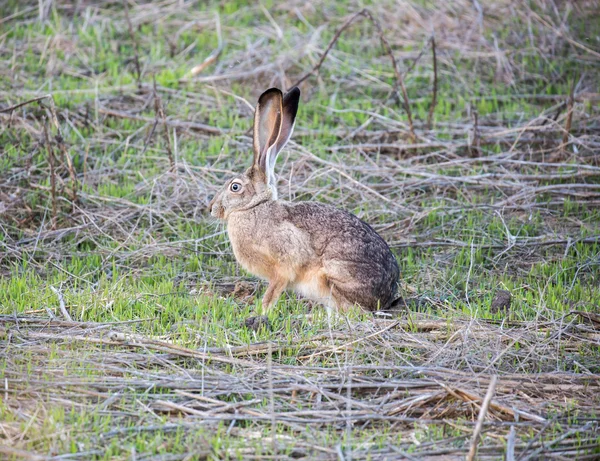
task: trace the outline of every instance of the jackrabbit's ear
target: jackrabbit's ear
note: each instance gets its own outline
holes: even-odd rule
[[[268,158],[280,135],[282,124],[283,102],[283,96],[281,91],[276,88],[271,88],[263,93],[260,97],[255,111],[254,122],[254,167],[259,169],[268,177],[268,170],[270,162]]]
[[[291,137],[295,125],[295,121],[299,103],[300,91],[298,87],[294,87],[287,92],[283,98],[283,113],[280,133],[275,146],[270,153],[268,157],[269,174],[274,175],[274,168],[277,156],[282,149]]]

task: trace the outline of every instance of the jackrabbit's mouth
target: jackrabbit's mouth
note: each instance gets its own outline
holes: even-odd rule
[[[224,208],[221,206],[216,204],[212,206],[211,211],[211,215],[216,218],[220,219],[224,219]]]

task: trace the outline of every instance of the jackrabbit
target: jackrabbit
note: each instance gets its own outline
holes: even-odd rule
[[[332,308],[344,310],[356,304],[368,310],[384,309],[394,302],[400,270],[394,256],[385,241],[368,225],[352,214],[325,204],[314,202],[290,203],[277,199],[276,181],[274,168],[277,156],[289,139],[293,130],[301,91],[295,86],[284,96],[278,88],[271,88],[260,96],[255,112],[253,142],[254,158],[252,166],[243,173],[229,180],[209,204],[213,217],[226,221],[229,238],[237,261],[249,272],[267,280],[269,284],[262,300],[263,312],[269,312],[284,290],[290,288],[313,300]]]

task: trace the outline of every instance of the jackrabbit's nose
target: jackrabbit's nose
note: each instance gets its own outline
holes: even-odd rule
[[[215,197],[213,196],[208,198],[210,198],[210,200],[206,208],[206,210],[209,214],[210,213],[212,212],[212,208],[214,204]]]

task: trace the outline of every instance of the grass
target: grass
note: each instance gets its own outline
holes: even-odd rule
[[[600,369],[600,226],[598,68],[600,22],[593,1],[555,6],[549,2],[481,2],[483,17],[470,2],[364,2],[340,1],[314,5],[232,2],[129,3],[128,17],[119,2],[73,5],[60,2],[2,2],[0,29],[0,110],[51,93],[51,97],[0,114],[0,291],[0,453],[11,459],[251,459],[255,458],[364,459],[463,457],[469,450],[480,406],[492,374],[500,376],[477,450],[479,459],[567,457],[594,459],[600,454],[598,432]],[[329,318],[323,309],[289,293],[283,296],[271,316],[272,329],[248,330],[243,323],[259,306],[263,285],[236,264],[223,228],[208,217],[204,208],[224,179],[250,164],[252,105],[268,86],[289,86],[312,69],[346,17],[366,6],[381,23],[395,55],[407,89],[418,139],[411,143],[405,110],[394,98],[394,73],[371,22],[360,19],[341,34],[319,71],[305,81],[294,139],[278,159],[280,197],[290,200],[318,200],[352,211],[377,229],[395,251],[401,270],[401,293],[410,308],[387,316],[355,311]],[[438,82],[432,129],[426,126],[432,92],[433,70],[429,23],[436,32]],[[225,45],[216,62],[195,77],[188,72],[219,47],[219,29]],[[494,307],[501,290],[512,295],[508,310]],[[574,84],[573,119],[565,145],[563,139]],[[167,123],[155,112],[161,106]]]

